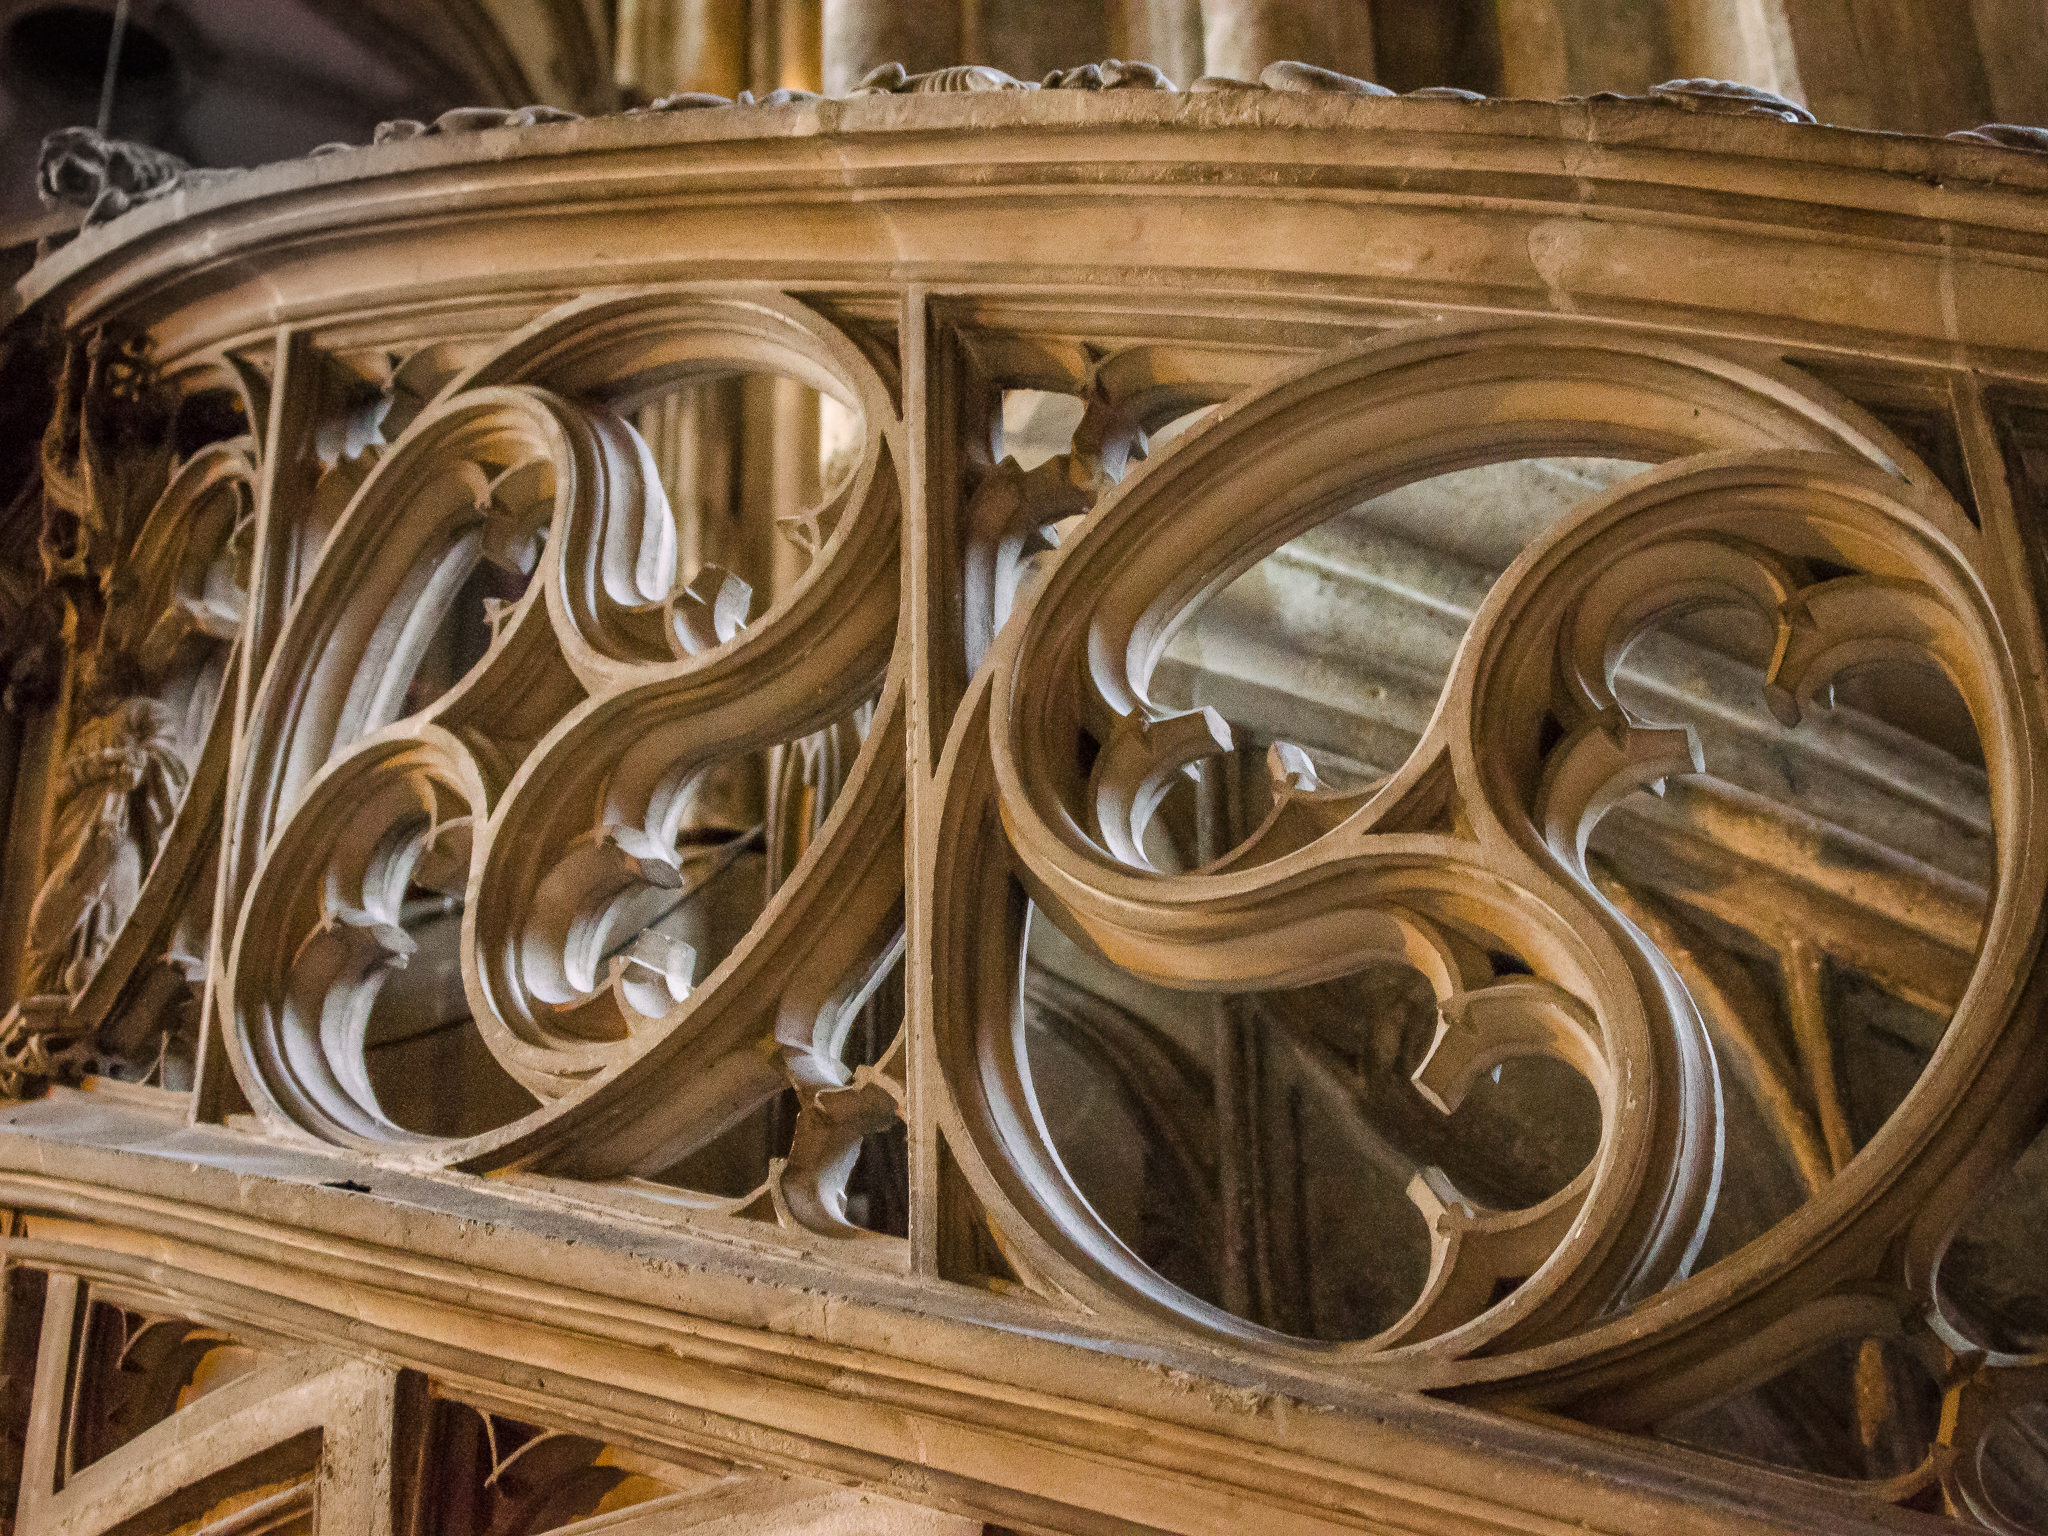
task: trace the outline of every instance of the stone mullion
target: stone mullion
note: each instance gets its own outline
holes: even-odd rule
[[[797,380],[778,375],[769,382],[767,433],[770,467],[767,509],[771,517],[765,533],[771,544],[764,570],[770,575],[770,590],[777,599],[791,591],[806,569],[809,558],[795,542],[782,533],[779,520],[795,518],[817,504],[821,495],[819,452],[820,427],[817,397]]]
[[[71,1368],[84,1301],[84,1288],[77,1274],[52,1272],[47,1279],[23,1457],[21,1485],[15,1528],[26,1536],[32,1536],[57,1493]]]
[[[1843,1102],[1826,999],[1824,956],[1805,938],[1788,936],[1780,942],[1787,1013],[1834,1174],[1839,1174],[1855,1154],[1855,1143]]]
[[[1280,1061],[1268,1055],[1274,1066],[1265,1111],[1267,1118],[1266,1226],[1270,1283],[1270,1327],[1299,1336],[1313,1336],[1312,1300],[1313,1240],[1309,1229],[1304,1157],[1302,1086]]]
[[[1989,575],[2001,585],[1997,596],[2017,612],[2039,610],[2048,599],[2048,560],[2042,538],[2048,527],[2037,521],[2034,508],[2022,508],[2017,499],[2023,488],[2012,485],[2005,453],[1978,374],[1958,373],[1951,376],[1951,399],[1971,494],[1991,556]],[[2033,677],[2048,676],[2048,655],[2031,629],[2015,625],[2011,643],[2021,650],[2021,665]]]
[[[1971,493],[1981,522],[1986,553],[1979,563],[1999,605],[2011,616],[2003,637],[2014,650],[2014,666],[2027,685],[2019,694],[2042,708],[2042,680],[2048,677],[2048,637],[2025,617],[2048,610],[2048,546],[2044,546],[2040,507],[2021,505],[2027,488],[2016,484],[1980,374],[1959,371],[1950,375],[1950,392]],[[1928,1200],[1920,1234],[1909,1252],[1909,1268],[1932,1270],[1927,1260],[1973,1199],[1989,1181],[1985,1171],[2008,1169],[2038,1135],[2041,1096],[2048,1093],[2048,1057],[2035,1046],[2013,1052],[2024,1065],[2002,1079],[2004,1092],[1974,1128],[1978,1152],[1950,1190]],[[2041,1009],[2048,965],[2036,951],[2025,1010]],[[2048,839],[2048,825],[2026,828],[2031,840]],[[2041,944],[2048,918],[2036,918],[2035,942]],[[1923,1273],[1923,1283],[1932,1286],[1931,1273]]]
[[[313,445],[322,410],[328,405],[331,366],[305,333],[284,328],[277,335],[261,445],[246,614],[237,648],[232,697],[233,729],[192,1105],[193,1121],[218,1121],[244,1106],[225,1051],[226,1003],[220,996],[245,880],[253,868],[261,833],[251,825],[243,787],[249,752],[248,726],[263,669],[315,551],[302,550],[299,523],[312,502],[321,470]]]
[[[2042,680],[2048,678],[2048,637],[2026,618],[2048,612],[2048,550],[2039,506],[2021,504],[2027,488],[2014,483],[2015,465],[2009,460],[1979,373],[1958,371],[1950,375],[1950,394],[1971,495],[1980,521],[1986,553],[1980,564],[2000,606],[2011,616],[2004,637],[2014,651],[2014,666],[2028,685],[2020,693],[2041,708]],[[2029,1108],[2048,1087],[2048,1062],[2037,1049],[2027,1053],[2027,1069],[2007,1085],[2007,1093],[1976,1133],[1981,1147],[2003,1167],[2019,1157],[2038,1131],[2037,1117]],[[2044,963],[2037,952],[2032,992],[2039,994]],[[2033,839],[2048,838],[2048,826],[2027,828]],[[1958,1202],[1930,1202],[1930,1210],[1959,1208]],[[2036,943],[2042,942],[2043,920],[2036,920]]]
[[[318,1532],[338,1531],[365,1536],[410,1536],[396,1530],[404,1469],[398,1450],[399,1435],[413,1406],[411,1392],[402,1392],[399,1372],[366,1364],[347,1365],[336,1372],[315,1482]]]
[[[1233,1314],[1257,1321],[1267,1321],[1267,1247],[1260,1173],[1263,1126],[1260,1062],[1255,1012],[1247,999],[1225,994],[1211,998],[1214,1066],[1212,1088],[1217,1158],[1219,1302]],[[1227,854],[1240,838],[1228,757],[1204,760],[1196,787],[1196,864],[1206,866]]]
[[[958,497],[939,490],[952,463],[946,393],[932,401],[932,321],[928,291],[916,285],[905,292],[901,322],[904,444],[902,515],[904,591],[900,628],[907,638],[905,823],[905,1002],[909,1229],[912,1273],[936,1275],[939,1269],[939,1124],[945,1091],[937,1053],[933,953],[936,925],[931,896],[940,821],[934,779],[954,691],[937,683],[948,673],[933,652],[945,642],[936,620],[939,594],[958,582],[958,560],[948,561],[954,541],[933,530]]]
[[[750,374],[739,379],[736,424],[737,467],[726,551],[718,558],[756,586],[752,617],[757,619],[788,589],[778,578],[784,559],[780,547],[788,542],[778,533],[773,519],[785,506],[779,450],[780,378],[764,374]]]
[[[1214,1091],[1220,1219],[1218,1273],[1221,1305],[1237,1316],[1257,1320],[1261,1248],[1257,1182],[1258,1092],[1254,1039],[1242,1000],[1229,996],[1214,998]]]

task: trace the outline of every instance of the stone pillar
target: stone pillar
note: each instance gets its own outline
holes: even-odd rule
[[[1669,19],[1676,67],[1680,75],[1734,81],[1768,90],[1804,104],[1805,100],[1783,0],[1670,0]]]
[[[1426,87],[1453,86],[1491,95],[1502,95],[1498,20],[1494,0],[1373,0],[1373,41],[1377,83],[1400,93]]]
[[[1570,70],[1563,23],[1555,0],[1497,0],[1503,92],[1507,97],[1548,100],[1570,94]]]
[[[1567,93],[1586,94],[1601,91],[1640,93],[1684,73],[1675,62],[1669,9],[1653,4],[1619,4],[1614,0],[1549,0],[1557,17],[1567,61]],[[1710,0],[1716,9],[1731,10],[1743,0]]]
[[[1278,60],[1295,60],[1360,78],[1372,78],[1374,69],[1370,12],[1363,0],[1201,0],[1205,74],[1255,81],[1264,66]]]
[[[913,6],[898,0],[823,0],[822,15],[824,93],[833,96],[844,95],[875,67],[897,61],[913,74],[940,68],[960,61],[962,44],[959,0],[921,0]]]
[[[772,379],[771,420],[769,429],[770,481],[768,505],[774,519],[796,518],[817,505],[822,495],[820,468],[820,414],[818,393],[793,378],[779,376]],[[772,593],[778,598],[788,593],[809,567],[809,556],[778,528],[772,528],[770,557]]]
[[[1107,12],[1108,52],[1113,57],[1152,64],[1183,89],[1204,72],[1203,22],[1199,0],[1110,0]]]
[[[1107,0],[962,0],[962,49],[960,62],[986,64],[1023,80],[1041,80],[1047,73],[1120,55],[1111,47]]]
[[[1973,0],[1970,7],[1986,73],[1994,115],[2002,122],[2048,127],[2048,0]]]
[[[619,0],[615,22],[614,49],[614,79],[627,105],[652,99],[666,80],[672,47],[673,14],[661,0]]]
[[[1782,0],[1807,104],[1822,122],[1887,131],[1938,135],[1990,121],[1996,116],[1986,57],[1980,49],[1974,7],[1961,4],[1930,6],[1923,0]]]
[[[814,91],[822,91],[823,69],[822,44],[823,40],[821,0],[778,0],[777,21],[777,85],[785,88]]]
[[[616,33],[616,82],[631,100],[649,101],[679,91],[704,91],[732,97],[748,85],[749,0],[620,0]]]
[[[678,14],[674,90],[701,91],[735,98],[749,84],[749,0],[674,0]]]

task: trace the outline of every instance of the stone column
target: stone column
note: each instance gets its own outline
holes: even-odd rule
[[[1152,64],[1183,89],[1204,72],[1203,23],[1199,0],[1110,0],[1107,11],[1108,51],[1113,57]]]
[[[1972,0],[1971,9],[1995,115],[2001,122],[2048,127],[2048,0]]]
[[[822,16],[824,93],[833,96],[844,95],[875,67],[897,61],[913,74],[940,68],[961,61],[961,21],[959,0],[921,0],[913,6],[898,0],[823,0]]]
[[[614,27],[614,79],[627,106],[657,96],[668,75],[668,60],[672,52],[673,14],[660,0],[619,0]]]
[[[749,85],[749,0],[674,0],[678,14],[673,89],[681,91],[703,91],[734,98]]]
[[[1255,80],[1266,65],[1279,60],[1295,60],[1360,78],[1372,78],[1374,69],[1370,12],[1364,0],[1201,0],[1205,74]]]
[[[1507,97],[1550,100],[1570,93],[1570,70],[1563,23],[1555,0],[1497,0],[1503,91]]]
[[[631,100],[649,101],[679,91],[704,91],[731,97],[748,84],[748,0],[621,0],[616,28],[615,81]]]
[[[1958,3],[1931,7],[1922,0],[1781,0],[1808,105],[1823,122],[1895,132],[1942,134],[1992,120],[1995,114],[1988,67],[1975,24],[1999,7],[1986,7],[1982,17],[1972,7]]]
[[[822,90],[823,69],[822,50],[822,8],[820,0],[778,0],[777,29],[778,85],[785,88],[816,91]]]
[[[1756,86],[1805,104],[1784,0],[1669,0],[1669,17],[1676,67],[1681,76],[1719,79]]]
[[[1501,70],[1497,15],[1494,0],[1372,0],[1373,38],[1377,83],[1400,93],[1424,87],[1453,86],[1492,95],[1501,94]]]
[[[774,519],[799,517],[821,500],[819,398],[816,392],[794,379],[780,376],[773,379],[769,430],[770,480],[768,505]],[[790,591],[808,568],[809,558],[796,543],[776,529],[771,532],[771,587],[778,598]]]
[[[1022,80],[1041,80],[1047,73],[1120,55],[1111,47],[1107,0],[962,0],[962,62],[989,65]]]

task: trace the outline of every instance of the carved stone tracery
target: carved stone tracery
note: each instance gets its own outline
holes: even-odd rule
[[[1004,1327],[1207,1360],[1306,1392],[1425,1391],[1643,1433],[1685,1423],[1834,1347],[1847,1352],[1868,1474],[1841,1499],[1945,1507],[2005,1529],[2016,1478],[1992,1449],[2043,1400],[2040,1355],[1992,1343],[1941,1277],[1954,1229],[2039,1119],[2033,983],[2048,866],[2033,830],[2048,747],[2027,539],[1975,459],[1969,498],[1874,415],[1799,367],[1731,344],[1567,317],[1419,321],[1261,355],[1220,309],[1173,321],[1214,351],[1114,314],[1043,332],[957,304],[681,279],[579,296],[488,342],[350,341],[245,389],[277,388],[303,495],[254,504],[267,470],[246,438],[174,456],[143,348],[80,342],[47,453],[46,575],[69,598],[74,667],[21,995],[4,1028],[10,1094],[196,1030],[204,989],[217,1101],[267,1155],[318,1145],[352,1195],[391,1175],[690,1230],[848,1275],[999,1293]],[[1206,688],[1204,618],[1270,559],[1338,569],[1318,531],[1439,476],[1600,456],[1616,467],[1456,603],[1380,528],[1379,564],[1338,574],[1434,611],[1456,634],[1431,712],[1385,762],[1351,757]],[[1981,785],[1982,884],[1857,831],[1744,788],[1721,749],[1760,732],[1794,766],[1881,742],[1902,762],[1936,743],[1861,709],[1857,678],[1888,664],[1938,675],[1975,737],[1897,798]],[[648,412],[667,395],[736,379],[799,385],[857,424],[815,502],[775,513],[782,555],[693,537],[689,494]],[[1870,1124],[1835,1065],[1828,977],[1869,952],[1784,910],[1746,916],[1740,880],[1694,890],[1655,861],[1676,846],[1752,868],[1765,830],[1803,853],[1776,872],[1949,959],[1861,968],[1934,1025],[1920,1075]],[[1284,1251],[1312,1193],[1283,1185],[1318,1124],[1393,1190],[1424,1247],[1411,1290],[1364,1331],[1314,1312],[1313,1257]],[[477,1467],[461,1522],[512,1530],[594,1513],[630,1464],[599,1439],[520,1420],[512,1407],[434,1410]],[[1535,1062],[1558,1110],[1591,1105],[1584,1163],[1546,1146],[1491,1179],[1464,1139],[1492,1085]],[[986,430],[1005,390],[1056,386],[1079,412],[1068,438],[1028,469]],[[1094,1084],[1142,1157],[1121,1200],[1052,1097]],[[1768,1155],[1793,1170],[1794,1205],[1715,1247],[1728,1183]],[[1702,110],[1772,115],[1772,102],[1701,88]],[[1311,684],[1278,676],[1265,699],[1306,705]],[[1284,70],[1268,89],[1347,92]],[[258,641],[256,590],[285,593]],[[884,1221],[874,1168],[903,1187]]]
[[[873,420],[887,409],[861,363],[796,308],[625,300],[539,324],[504,356],[451,385],[378,462],[335,529],[255,713],[251,824],[271,852],[250,872],[236,957],[237,1067],[258,1110],[358,1144],[417,1143],[382,1107],[364,1064],[379,992],[424,955],[408,913],[438,897],[462,914],[457,984],[485,1057],[541,1107],[488,1134],[418,1148],[436,1161],[487,1167],[509,1161],[591,1175],[659,1173],[792,1082],[805,1100],[802,1120],[840,1121],[837,1042],[901,916],[886,877],[869,879],[841,937],[818,927],[822,859],[887,870],[886,760],[853,767],[895,736],[893,695],[868,707],[893,631],[894,468],[877,426],[861,464],[803,524],[819,541],[810,573],[774,611],[747,622],[751,593],[729,572],[676,569],[677,532],[647,444],[615,413],[551,393],[546,381],[602,378],[607,348],[649,349],[648,327],[673,338],[670,370],[782,366],[856,400]],[[525,594],[493,614],[486,652],[437,696],[416,687],[424,655],[481,562],[517,573]],[[715,918],[734,858],[763,845],[775,875],[767,924],[740,941]],[[773,747],[781,757],[769,823],[750,828],[723,809],[728,763]],[[628,1128],[616,1107],[687,1037],[703,1088],[644,1102]],[[726,962],[758,976],[799,935],[810,955],[771,994],[703,983]],[[844,1183],[837,1138],[799,1128],[795,1156]]]

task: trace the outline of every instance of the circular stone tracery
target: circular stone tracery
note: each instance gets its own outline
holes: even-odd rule
[[[889,950],[900,899],[901,729],[893,689],[871,710],[895,641],[897,513],[887,393],[848,341],[791,303],[637,297],[576,305],[539,323],[441,393],[369,475],[330,539],[280,646],[252,720],[252,816],[268,855],[248,876],[232,969],[233,1061],[258,1110],[333,1141],[445,1163],[488,1166],[511,1158],[588,1175],[660,1169],[724,1128],[735,1096],[774,1096],[808,1059],[801,1043],[774,1048],[779,1017],[832,1001],[836,984]],[[824,389],[867,421],[860,463],[805,519],[815,557],[793,587],[750,624],[746,602],[700,597],[677,561],[675,524],[645,440],[613,409],[677,381],[738,372],[785,372]],[[833,778],[833,815],[820,806],[762,918],[699,959],[670,915],[732,858],[698,826],[718,825],[718,765],[871,713],[860,757]],[[425,1133],[385,1111],[390,1078],[365,1069],[379,995],[422,956],[416,932],[444,928],[460,910],[460,974],[479,1072],[510,1076],[539,1106],[495,1128],[443,1113]],[[467,671],[422,691],[422,661],[469,572],[490,559],[525,578],[524,591],[489,605],[486,649]],[[840,882],[867,883],[875,899],[853,904],[820,901]],[[704,1089],[694,1097],[662,1086],[680,1069]]]
[[[1081,1199],[1049,1146],[1013,1022],[1021,908],[992,870],[1015,858],[1032,902],[1091,952],[1157,984],[1223,990],[1301,986],[1384,955],[1430,974],[1444,1017],[1417,1083],[1453,1083],[1520,1049],[1561,1055],[1593,1082],[1604,1103],[1601,1149],[1579,1184],[1514,1222],[1542,1251],[1487,1257],[1454,1199],[1425,1185],[1410,1193],[1434,1228],[1433,1277],[1408,1319],[1353,1350],[1404,1345],[1388,1366],[1425,1381],[1473,1376],[1457,1357],[1567,1343],[1498,1359],[1483,1376],[1600,1351],[1603,1333],[1585,1326],[1684,1277],[1706,1227],[1718,1164],[1719,1086],[1696,1008],[1671,965],[1591,884],[1584,838],[1617,795],[1698,766],[1685,731],[1652,729],[1615,706],[1607,681],[1635,635],[1704,600],[1757,602],[1788,638],[1770,680],[1773,708],[1790,715],[1838,669],[1883,653],[1932,657],[1966,698],[1990,759],[2001,875],[1983,949],[1996,957],[2026,922],[2039,864],[2013,833],[2042,751],[2013,676],[2003,615],[1972,571],[1980,538],[1928,473],[1856,410],[1790,374],[1754,372],[1664,346],[1555,326],[1395,336],[1355,357],[1314,365],[1227,409],[1119,492],[1068,540],[1040,591],[1004,636],[954,735],[946,812],[959,834],[937,877],[943,938],[964,951],[940,1001],[979,1022],[941,1041],[960,1093],[970,1182],[1045,1281],[1111,1308],[1134,1304],[1240,1338],[1283,1341],[1167,1285]],[[1600,454],[1677,461],[1574,514],[1500,580],[1466,639],[1435,725],[1391,780],[1352,795],[1291,791],[1251,841],[1205,873],[1160,878],[1136,850],[1160,778],[1224,746],[1221,720],[1163,716],[1147,703],[1147,680],[1184,616],[1255,561],[1322,517],[1408,480],[1506,456]],[[2009,957],[1984,966],[1950,1033],[1952,1045],[1868,1154],[1773,1239],[1689,1292],[1697,1307],[1729,1306],[1851,1208],[1881,1228],[1884,1182],[1922,1151],[1917,1129],[1951,1115],[2008,1026],[2022,968]],[[1536,972],[1519,978],[1473,960],[1491,949]]]

